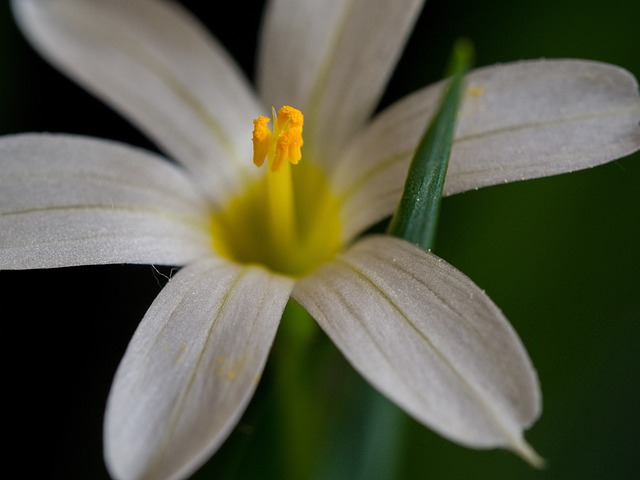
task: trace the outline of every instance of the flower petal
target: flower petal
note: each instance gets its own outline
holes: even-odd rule
[[[292,104],[305,113],[305,151],[317,161],[331,161],[372,113],[384,89],[422,6],[424,0],[349,0],[300,1],[296,0],[276,0],[269,3],[262,34],[257,68],[259,91],[266,102],[274,105]]]
[[[402,240],[391,237],[375,236],[362,240],[340,258],[320,268],[313,276],[300,280],[292,294],[319,323],[357,370],[376,387],[417,419],[451,440],[470,446],[483,448],[500,446],[509,448],[536,464],[542,462],[522,438],[522,430],[531,424],[540,414],[540,393],[536,374],[518,337],[499,310],[484,293],[459,271],[437,257]]]
[[[461,111],[444,189],[446,195],[506,182],[547,176],[594,166],[631,154],[640,148],[640,101],[636,80],[624,69],[600,63],[574,60],[528,61],[477,69],[468,75],[466,97]],[[437,107],[442,87],[442,82],[411,95],[383,111],[354,143],[333,173],[332,185],[346,197],[345,212],[354,233],[390,214],[399,201],[409,163],[420,138]]]
[[[184,268],[168,283],[150,308],[134,335],[116,375],[108,402],[105,423],[105,456],[111,473],[117,478],[169,479],[186,477],[202,464],[222,443],[239,419],[254,392],[268,355],[281,315],[291,291],[292,281],[272,274],[260,268],[244,268],[224,261],[206,260]]]
[[[0,138],[0,269],[46,268],[66,266],[128,262],[180,265],[211,252],[206,202],[184,172],[166,161],[142,150],[108,141],[63,135],[24,134]]]
[[[243,75],[221,47],[188,12],[177,3],[157,0],[50,0],[15,0],[13,6],[19,25],[33,44],[47,59],[136,124],[169,154],[190,168],[199,180],[208,186],[212,195],[219,195],[238,184],[240,174],[254,175],[256,169],[251,167],[250,131],[253,117],[262,109]]]

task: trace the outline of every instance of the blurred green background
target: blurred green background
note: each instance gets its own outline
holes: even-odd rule
[[[544,414],[527,434],[527,439],[549,462],[548,468],[539,472],[506,451],[479,452],[454,445],[407,418],[401,419],[405,430],[400,446],[398,479],[640,479],[640,408],[640,154],[587,171],[483,189],[444,199],[436,252],[471,277],[502,309],[521,336],[540,375],[544,401]],[[6,413],[6,469],[19,468],[21,479],[41,470],[44,479],[108,479],[102,458],[102,417],[111,379],[135,327],[165,281],[170,269],[120,265],[31,272],[1,272],[0,281],[2,295]],[[428,0],[382,104],[386,105],[406,93],[441,78],[452,43],[463,35],[475,42],[478,66],[529,58],[584,58],[619,64],[640,78],[640,3],[636,0],[498,1]],[[7,2],[0,3],[0,135],[26,131],[68,132],[115,139],[153,149],[153,145],[123,120],[43,62],[25,42],[13,23]],[[282,467],[273,460],[282,413],[270,389],[270,363],[264,381],[237,431],[197,478],[233,478],[231,463],[244,465],[235,478],[280,478]],[[197,13],[251,76],[262,2],[225,2],[225,11],[212,12],[206,2],[183,2]],[[321,395],[296,407],[311,416],[335,409],[368,390],[322,338],[311,356],[329,361],[333,370],[343,372],[340,395]],[[382,431],[376,437],[382,451],[393,448],[391,433]],[[300,450],[314,456],[328,447],[308,445]],[[323,386],[324,377],[311,375],[305,380]],[[341,448],[348,459],[350,448]]]

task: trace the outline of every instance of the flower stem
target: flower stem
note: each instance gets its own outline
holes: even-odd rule
[[[324,420],[323,416],[312,409],[317,399],[317,377],[314,373],[313,361],[317,352],[311,345],[318,331],[317,325],[308,313],[294,300],[290,300],[284,312],[273,352],[275,357],[274,388],[278,397],[278,413],[283,452],[282,460],[287,464],[282,474],[288,479],[293,480],[309,478],[315,462],[318,445],[323,443],[322,436]]]

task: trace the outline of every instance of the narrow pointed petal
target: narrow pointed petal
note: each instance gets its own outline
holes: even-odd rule
[[[468,74],[466,96],[459,116],[455,142],[452,150],[444,191],[448,195],[491,185],[558,174],[599,165],[630,154],[640,149],[640,100],[637,82],[627,71],[614,66],[593,62],[573,60],[527,61],[478,69]],[[345,216],[359,223],[349,222],[355,232],[390,214],[399,200],[410,160],[420,138],[437,107],[443,83],[437,84],[415,93],[396,103],[380,114],[340,161],[332,179],[336,189],[345,195]]]
[[[0,269],[44,268],[107,263],[143,263],[180,265],[211,252],[206,202],[184,171],[147,152],[114,142],[63,135],[24,134],[0,138]]]
[[[356,369],[376,387],[417,419],[449,439],[468,446],[483,448],[496,447],[510,448],[536,465],[541,461],[523,439],[522,432],[541,414],[540,393],[536,374],[525,350],[516,334],[499,310],[484,293],[459,271],[435,256],[400,239],[378,236],[362,240],[340,258],[320,268],[314,275],[299,282],[292,294],[318,322]]]
[[[319,1],[275,0],[268,5],[258,59],[258,83],[260,92],[265,101],[275,105],[290,104],[304,111],[307,120],[305,124],[305,151],[317,159],[316,146],[323,149],[321,161],[330,161],[373,112],[385,87],[423,4],[423,0],[325,0]]]
[[[247,81],[223,49],[179,3],[161,0],[15,0],[12,5],[19,25],[37,50],[65,73],[112,106],[152,138],[165,152],[183,163],[208,185],[213,196],[238,185],[240,175],[255,174],[250,167],[251,145],[249,140],[252,119],[262,110]]]
[[[167,479],[186,478],[218,448],[238,421],[253,394],[263,369],[282,313],[290,293],[292,281],[253,267],[245,268],[222,261],[210,260],[196,263],[181,270],[166,286],[150,308],[137,330],[118,369],[108,402],[105,423],[105,456],[112,475],[119,480],[138,479]]]

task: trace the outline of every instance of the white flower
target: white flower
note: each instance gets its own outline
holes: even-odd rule
[[[439,100],[442,84],[420,90],[369,120],[422,4],[422,0],[364,1],[275,0],[269,4],[260,41],[257,94],[220,47],[190,14],[173,2],[153,0],[13,0],[17,20],[34,45],[49,60],[135,123],[181,166],[127,145],[69,135],[27,134],[0,138],[0,269],[25,269],[128,262],[185,266],[168,283],[144,317],[117,372],[108,403],[105,425],[105,456],[112,475],[118,478],[182,478],[193,472],[221,445],[244,411],[264,367],[283,309],[290,296],[303,305],[361,374],[416,419],[453,441],[472,447],[507,447],[535,464],[540,461],[521,433],[540,415],[541,403],[537,376],[518,337],[492,301],[464,275],[438,257],[396,238],[385,236],[358,237],[368,227],[391,214],[398,202],[411,156]],[[460,117],[445,187],[446,195],[498,183],[555,174],[601,164],[640,149],[640,102],[634,78],[620,68],[591,62],[568,60],[523,62],[475,70],[468,77],[468,89]],[[251,139],[252,119],[270,113],[271,106],[293,105],[305,113],[303,155],[299,165],[287,168],[288,181],[252,164]]]

